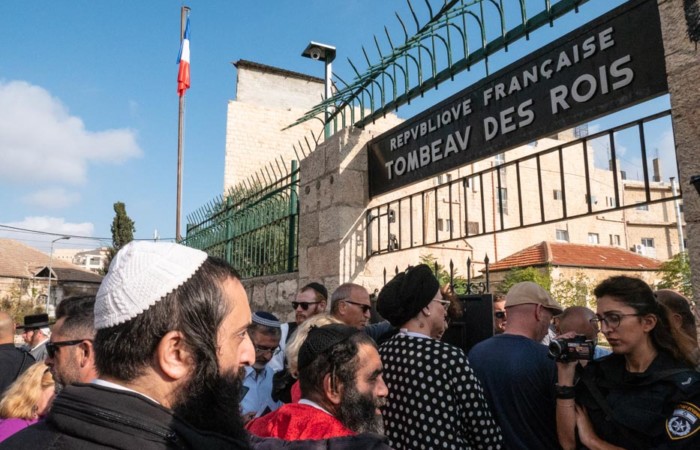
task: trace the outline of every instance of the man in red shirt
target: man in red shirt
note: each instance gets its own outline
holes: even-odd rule
[[[384,404],[388,391],[382,377],[382,363],[374,343],[366,334],[354,328],[339,324],[333,324],[311,329],[299,352],[299,379],[303,398],[298,403],[285,405],[273,412],[249,422],[246,427],[255,436],[281,439],[286,441],[339,439],[347,441],[348,448],[364,448],[389,449],[384,440],[380,408]]]

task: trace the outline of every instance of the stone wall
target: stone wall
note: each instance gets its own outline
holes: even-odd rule
[[[306,153],[310,151],[307,146],[307,140],[312,149],[315,145],[313,137],[323,140],[323,130],[321,122],[317,120],[311,120],[286,130],[282,130],[296,121],[321,100],[324,90],[324,80],[297,73],[249,62],[240,61],[236,64],[237,70],[237,92],[236,99],[229,102],[227,112],[226,149],[224,173],[224,191],[253,175],[271,164],[276,168],[280,157],[284,160],[287,171],[292,160],[304,157],[298,142],[302,142]],[[297,147],[296,154],[293,145]]]
[[[249,299],[252,311],[267,311],[273,313],[282,321],[290,321],[294,320],[294,314],[290,303],[298,288],[298,273],[288,273],[279,275],[251,278],[243,280],[243,284]]]
[[[688,242],[688,251],[690,259],[695,300],[700,302],[700,197],[690,182],[691,176],[700,175],[700,91],[700,48],[688,38],[687,24],[683,7],[684,2],[677,0],[658,0],[664,44],[666,66],[672,109],[673,125],[679,170],[680,186],[683,193],[683,202]]]

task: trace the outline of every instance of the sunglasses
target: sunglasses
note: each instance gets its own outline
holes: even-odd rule
[[[506,318],[506,314],[505,311],[495,311],[494,314],[495,318],[500,319],[504,319]]]
[[[342,300],[346,303],[348,303],[357,306],[361,308],[363,314],[368,312],[369,310],[370,312],[371,306],[369,305],[363,304],[347,300]]]
[[[74,346],[86,341],[92,342],[92,339],[82,339],[78,340],[74,340],[54,342],[47,342],[46,347],[47,354],[50,358],[54,358],[55,355],[60,347],[69,346]]]
[[[321,303],[322,302],[291,302],[291,305],[295,311],[298,307],[302,307],[300,308],[305,311],[309,309],[309,305]]]

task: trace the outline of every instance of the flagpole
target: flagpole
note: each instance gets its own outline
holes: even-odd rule
[[[184,92],[179,98],[178,131],[178,146],[177,169],[177,190],[176,213],[176,241],[179,242],[182,240],[181,229],[181,215],[182,193],[183,151],[184,153],[183,142],[185,94]],[[190,10],[186,5],[181,8],[181,30],[180,34],[181,40],[181,45],[184,38],[185,29],[187,16]]]

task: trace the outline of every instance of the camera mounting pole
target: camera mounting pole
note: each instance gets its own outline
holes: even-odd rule
[[[332,62],[335,58],[336,54],[336,47],[311,41],[302,53],[302,56],[315,60],[322,61],[325,63],[325,94],[324,103],[325,101],[324,138],[327,140],[330,136],[330,125],[329,121],[330,115],[330,106],[328,102],[331,97],[332,73]]]

